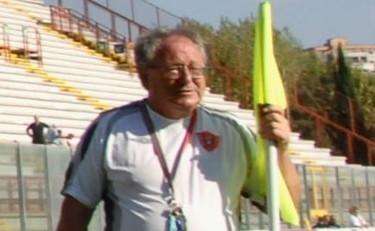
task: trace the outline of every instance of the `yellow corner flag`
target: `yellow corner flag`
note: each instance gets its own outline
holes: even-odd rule
[[[271,8],[270,3],[266,1],[261,4],[257,21],[256,20],[255,31],[253,77],[253,99],[254,109],[256,113],[257,120],[259,121],[258,114],[258,104],[271,104],[285,109],[287,106],[286,98],[282,82],[273,51],[272,31]],[[261,188],[261,194],[266,196],[269,185],[267,183],[267,173],[270,168],[266,160],[267,150],[267,142],[258,135],[257,142],[258,153],[251,171],[253,171],[251,175],[254,180],[251,183],[252,186]],[[279,170],[277,170],[279,174],[278,180],[279,188],[280,213],[282,220],[290,224],[299,225],[299,216],[285,182]]]

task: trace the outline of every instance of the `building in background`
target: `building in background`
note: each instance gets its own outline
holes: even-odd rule
[[[348,40],[344,38],[336,37],[338,38],[333,38],[328,40],[325,44],[320,46],[309,48],[307,50],[315,52],[320,58],[326,61],[329,61],[337,57],[337,49],[340,45],[343,48],[344,54],[347,60],[348,60],[352,67],[360,69],[369,72],[375,72],[375,45],[357,44],[350,44]]]

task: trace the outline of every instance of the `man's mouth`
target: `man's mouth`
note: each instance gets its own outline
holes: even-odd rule
[[[189,89],[191,90],[180,90],[175,93],[178,95],[189,95],[194,93],[196,91]]]

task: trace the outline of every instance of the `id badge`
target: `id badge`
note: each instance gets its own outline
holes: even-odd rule
[[[181,208],[178,207],[169,213],[168,220],[168,231],[187,231],[186,223],[186,219],[183,213]]]

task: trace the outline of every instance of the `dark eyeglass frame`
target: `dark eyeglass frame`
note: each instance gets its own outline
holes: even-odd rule
[[[207,75],[209,68],[205,66],[203,67],[199,67],[191,66],[183,64],[173,64],[171,65],[154,65],[149,68],[151,68],[160,69],[164,71],[166,76],[169,79],[179,79],[180,77],[188,72],[191,75],[192,79],[204,79]]]

